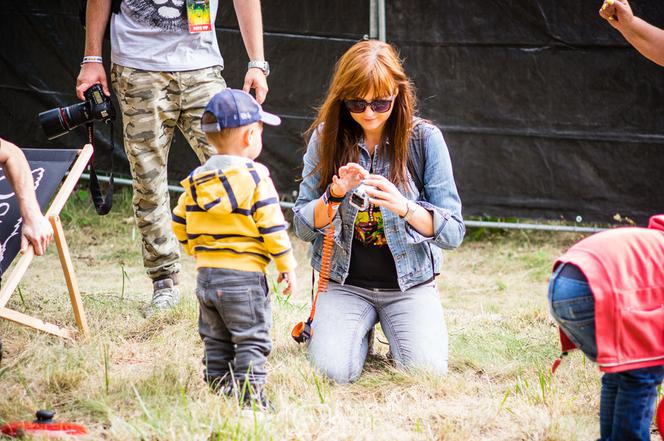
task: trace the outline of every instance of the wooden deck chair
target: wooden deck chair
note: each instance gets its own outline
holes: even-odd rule
[[[87,336],[89,331],[72,262],[59,215],[85,169],[93,153],[93,146],[87,143],[82,150],[23,149],[32,171],[38,201],[42,210],[53,199],[45,215],[53,227],[55,242],[68,289],[75,318],[80,334]],[[74,339],[76,332],[72,331],[5,307],[9,299],[25,274],[35,254],[31,245],[27,252],[21,256],[9,276],[3,281],[0,291],[0,317],[23,325],[68,339]],[[20,249],[21,231],[21,220],[14,194],[3,173],[0,179],[0,275],[4,273]],[[68,169],[69,173],[62,183]],[[60,189],[55,193],[61,181]]]

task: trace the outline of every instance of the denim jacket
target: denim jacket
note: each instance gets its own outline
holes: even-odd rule
[[[409,189],[403,194],[433,214],[434,237],[423,236],[397,215],[381,206],[385,234],[389,248],[394,258],[399,286],[403,292],[426,281],[439,273],[443,258],[441,249],[454,249],[462,242],[465,232],[461,211],[461,204],[454,181],[449,153],[441,131],[430,123],[420,122],[413,130],[408,144],[413,173],[419,173],[415,178],[409,174]],[[302,240],[312,242],[311,265],[320,272],[322,247],[325,229],[314,229],[314,208],[322,193],[319,188],[320,173],[311,174],[319,161],[318,157],[319,145],[316,130],[310,139],[304,159],[303,178],[293,210],[294,214],[293,222],[295,233]],[[349,195],[353,192],[348,192],[333,220],[335,228],[335,243],[330,279],[343,284],[347,276],[350,262],[355,219],[358,210],[349,204]],[[360,165],[376,174],[389,177],[390,166],[380,148],[375,149],[373,160],[364,145],[360,144]],[[421,188],[415,183],[424,183]]]

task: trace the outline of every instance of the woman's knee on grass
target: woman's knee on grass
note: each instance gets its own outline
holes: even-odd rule
[[[332,355],[315,354],[310,353],[310,360],[315,369],[319,372],[335,382],[341,384],[347,384],[356,381],[359,377],[362,370],[362,366],[354,366],[351,360],[338,358]]]
[[[444,375],[448,373],[448,352],[447,345],[434,342],[420,342],[423,344],[410,344],[406,346],[402,346],[399,350],[391,350],[393,359],[396,367],[408,370],[423,370],[438,375]]]

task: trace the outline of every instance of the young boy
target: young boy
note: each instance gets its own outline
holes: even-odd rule
[[[201,124],[209,142],[218,152],[181,182],[185,190],[173,212],[173,230],[187,253],[195,256],[197,272],[197,295],[199,302],[199,332],[205,346],[205,379],[214,390],[230,394],[236,387],[243,404],[249,405],[253,399],[260,408],[267,405],[262,393],[266,378],[266,360],[271,350],[271,309],[265,273],[268,265],[273,258],[280,274],[278,280],[288,282],[283,294],[289,294],[295,290],[296,278],[294,270],[296,266],[278,196],[266,167],[253,161],[261,152],[263,123],[276,126],[280,124],[280,118],[264,111],[251,95],[239,90],[225,89],[210,100],[202,117]]]

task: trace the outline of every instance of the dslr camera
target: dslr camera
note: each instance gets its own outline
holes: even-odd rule
[[[39,114],[40,123],[49,140],[62,136],[80,125],[97,120],[107,123],[115,118],[116,113],[110,98],[104,95],[101,85],[95,84],[84,92],[85,101],[65,107],[60,107],[45,111]]]

